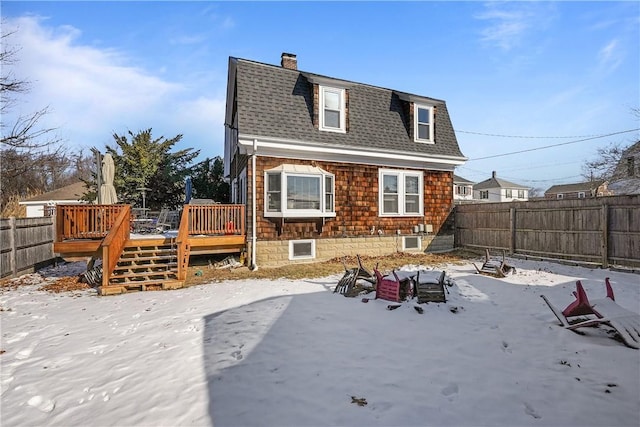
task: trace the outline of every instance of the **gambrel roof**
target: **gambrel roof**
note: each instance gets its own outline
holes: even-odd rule
[[[381,151],[411,153],[460,162],[466,160],[459,148],[446,105],[444,101],[383,88],[324,76],[238,58],[230,57],[230,70],[235,68],[235,92],[237,103],[236,119],[239,138],[273,138],[292,142],[299,141],[322,146]],[[313,83],[346,89],[348,93],[348,129],[346,133],[319,131],[313,122],[314,100]],[[431,144],[415,142],[410,128],[408,114],[410,102],[420,102],[435,106],[435,143]],[[227,126],[231,125],[228,110]]]

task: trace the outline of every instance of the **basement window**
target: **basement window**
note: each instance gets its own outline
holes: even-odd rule
[[[421,248],[421,238],[418,236],[404,236],[403,239],[403,251],[412,250],[420,250]]]
[[[311,239],[312,240],[303,240],[289,241],[289,260],[311,259],[315,259],[315,240]]]

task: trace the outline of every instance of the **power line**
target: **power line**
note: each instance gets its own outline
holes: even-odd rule
[[[605,136],[607,135],[600,135],[596,134],[588,135],[566,136],[533,136],[513,135],[495,134],[476,132],[472,131],[458,130],[453,130],[457,133],[461,133],[477,135],[486,136],[496,137],[511,138],[534,139],[560,139],[583,138],[589,138],[594,137]]]
[[[636,131],[640,130],[640,128],[616,132],[604,135],[597,136],[561,143],[538,147],[530,149],[523,150],[512,152],[470,159],[467,161],[481,160],[494,158],[535,151],[566,145],[573,144],[590,140],[606,137],[627,133]]]

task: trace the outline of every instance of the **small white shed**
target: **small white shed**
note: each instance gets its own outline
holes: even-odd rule
[[[86,189],[85,184],[80,181],[73,184],[36,196],[30,198],[18,203],[26,206],[26,217],[39,217],[50,216],[52,212],[57,204],[76,204],[87,203],[80,200]]]

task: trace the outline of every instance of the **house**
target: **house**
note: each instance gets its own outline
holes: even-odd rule
[[[620,160],[614,171],[614,174],[608,187],[611,192],[616,195],[629,195],[640,194],[640,140],[626,149],[622,155]]]
[[[545,191],[545,199],[565,199],[588,198],[592,198],[606,196],[611,194],[607,187],[607,181],[601,180],[587,182],[577,183],[558,185],[554,185]]]
[[[251,266],[317,261],[361,253],[380,255],[401,250],[422,250],[445,221],[452,207],[453,169],[466,161],[459,148],[445,101],[298,70],[296,54],[282,53],[280,67],[235,57],[229,57],[224,163],[225,175],[231,184],[232,202],[246,205],[247,250]]]
[[[528,196],[529,188],[497,177],[496,171],[492,171],[492,177],[474,185],[473,194],[473,199],[489,202],[499,202],[522,201],[528,200]]]
[[[52,191],[35,196],[18,203],[26,206],[26,217],[37,217],[52,216],[55,210],[56,204],[74,204],[87,203],[80,200],[82,196],[86,191],[86,186],[82,181],[77,182],[57,189]]]
[[[453,177],[453,194],[454,202],[467,201],[473,200],[473,182],[454,174]]]

